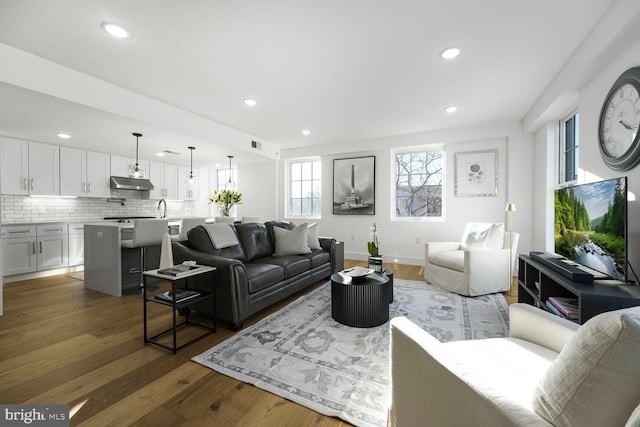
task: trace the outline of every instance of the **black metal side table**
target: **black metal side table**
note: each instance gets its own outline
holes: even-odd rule
[[[379,326],[387,322],[389,317],[390,279],[387,275],[377,272],[358,278],[354,278],[341,272],[331,275],[331,290],[332,318],[338,322],[349,326],[362,328]]]
[[[177,350],[204,337],[217,331],[215,320],[215,283],[214,274],[216,267],[196,265],[192,270],[174,275],[163,274],[157,269],[143,272],[143,301],[144,323],[144,342],[153,344],[171,351],[175,354]],[[167,329],[148,338],[147,323],[147,302],[157,303],[167,306],[172,307],[172,327]],[[212,304],[212,326],[195,322],[189,319],[190,310],[185,310],[185,319],[182,323],[177,323],[177,311],[188,308],[191,304],[204,300],[211,300]],[[205,292],[197,289],[198,295],[181,300],[176,300],[176,290],[189,290],[189,279],[204,274],[212,274],[212,292]],[[162,292],[152,295],[148,295],[147,290],[147,277],[162,279],[171,282],[171,293],[172,297],[168,299],[162,296]],[[204,333],[178,346],[177,343],[177,331],[179,327],[187,325],[194,326],[205,330]],[[172,334],[172,346],[167,345],[158,339],[170,333]],[[176,285],[184,280],[184,288]]]

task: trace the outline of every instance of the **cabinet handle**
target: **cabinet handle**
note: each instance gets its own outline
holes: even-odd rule
[[[85,193],[87,192],[86,182],[83,182],[83,185],[82,192]]]
[[[34,180],[32,177],[31,182],[31,190],[34,190],[35,188]]]
[[[42,241],[40,241],[39,244],[39,252],[41,253],[43,252],[42,247]]]
[[[47,232],[53,232],[58,231],[62,232],[64,230],[61,228],[45,228],[44,231]]]
[[[32,242],[32,253],[34,254],[36,253],[36,249],[35,246],[36,246],[35,242]]]
[[[7,233],[11,234],[15,234],[30,233],[30,230],[20,230],[18,231],[10,231]]]
[[[24,189],[27,190],[28,188],[28,179],[26,178],[24,178],[23,183]]]
[[[89,181],[88,186],[88,191],[86,192],[91,193],[91,184]]]

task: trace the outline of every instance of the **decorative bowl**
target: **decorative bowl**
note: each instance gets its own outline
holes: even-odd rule
[[[358,266],[350,269],[344,270],[343,271],[344,274],[353,278],[358,278],[366,276],[370,274],[375,271],[372,269]]]

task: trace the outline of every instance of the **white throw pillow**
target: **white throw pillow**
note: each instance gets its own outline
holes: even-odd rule
[[[589,320],[580,328],[566,345],[540,382],[534,396],[533,407],[536,413],[555,426],[605,426],[624,425],[640,401],[640,306],[626,309],[603,313]]]
[[[504,242],[504,223],[467,223],[461,243],[461,249],[468,249],[477,248],[486,249],[502,249]]]
[[[312,252],[308,245],[308,223],[303,223],[290,230],[279,227],[273,227],[275,243],[275,255],[284,255],[307,254]]]
[[[308,247],[313,250],[314,249],[321,250],[322,248],[319,241],[319,226],[316,221],[308,226],[308,230],[307,239]]]

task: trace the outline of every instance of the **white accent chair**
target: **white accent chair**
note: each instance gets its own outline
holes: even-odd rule
[[[640,426],[640,365],[637,360],[640,349],[640,306],[604,313],[594,317],[581,326],[532,306],[517,303],[510,306],[510,336],[506,337],[442,343],[405,317],[396,317],[390,321],[390,400],[387,425],[393,427],[431,426],[444,427],[473,426],[477,427],[524,426]]]
[[[508,291],[511,285],[510,274],[515,275],[519,234],[515,233],[504,232],[504,223],[468,223],[461,242],[429,242],[425,244],[425,261],[424,276],[426,281],[451,292],[466,296],[474,296]]]

